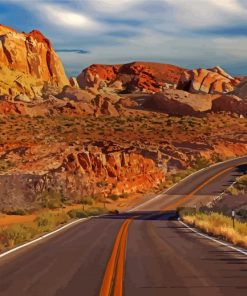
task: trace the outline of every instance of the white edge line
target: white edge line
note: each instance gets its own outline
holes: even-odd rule
[[[44,239],[48,237],[53,235],[54,234],[59,232],[72,225],[77,223],[86,221],[92,218],[94,216],[91,216],[91,217],[79,219],[69,223],[53,231],[39,237],[38,238],[31,241],[23,244],[8,251],[1,254],[0,253],[0,258],[2,258],[10,254],[35,243]]]
[[[247,155],[246,155],[238,157],[229,159],[222,162],[215,163],[207,167],[201,169],[187,176],[181,180],[165,190],[166,191],[162,192],[153,198],[127,211],[127,212],[131,212],[143,207],[154,201],[159,199],[170,190],[179,184],[183,182],[189,178],[199,173],[216,166],[220,165],[236,160],[247,157]]]
[[[208,235],[204,234],[197,230],[189,226],[185,223],[183,221],[179,220],[180,223],[198,235],[203,237],[207,239],[217,243],[231,249],[240,253],[247,256],[247,251],[244,250],[233,246],[234,245],[228,244],[230,243],[223,242],[212,237]]]

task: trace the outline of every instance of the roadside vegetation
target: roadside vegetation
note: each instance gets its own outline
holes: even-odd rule
[[[46,233],[50,232],[74,219],[76,219],[88,217],[103,214],[107,212],[107,210],[102,208],[95,207],[91,207],[86,209],[82,208],[71,210],[67,213],[62,210],[59,212],[46,212],[39,215],[31,222],[21,223],[5,226],[0,227],[0,253],[6,249],[12,248],[19,245],[36,238]]]
[[[171,186],[177,183],[193,173],[197,172],[197,171],[207,167],[211,164],[210,163],[207,159],[203,158],[198,158],[194,163],[191,168],[185,169],[186,170],[181,170],[173,174],[171,174],[167,176],[165,184],[164,184],[166,188]]]
[[[179,214],[182,220],[189,225],[195,227],[208,234],[218,237],[236,245],[247,248],[247,220],[244,219],[245,215],[247,216],[247,211],[238,212],[237,215],[242,215],[242,221],[236,219],[234,228],[233,226],[233,222],[231,217],[230,217],[228,212],[224,213],[221,212],[211,211],[205,208],[198,211],[192,208],[185,208],[179,210]]]
[[[242,195],[247,194],[247,174],[244,174],[244,175],[237,178],[235,183],[227,189],[227,193],[229,193],[234,196]]]

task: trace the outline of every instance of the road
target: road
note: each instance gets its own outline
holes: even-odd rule
[[[190,295],[247,295],[247,256],[217,243],[197,235],[177,221],[175,211],[176,207],[197,202],[209,194],[217,195],[231,183],[237,175],[241,175],[246,168],[247,157],[245,157],[206,169],[186,179],[171,189],[155,198],[137,206],[129,212],[95,218],[76,225],[49,238],[18,251],[0,259],[0,296],[11,296],[70,296],[76,295],[91,296],[98,295],[102,296],[111,295],[118,296],[125,295],[129,296]]]

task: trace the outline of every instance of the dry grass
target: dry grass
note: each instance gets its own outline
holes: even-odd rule
[[[227,192],[234,196],[242,195],[246,194],[247,190],[247,174],[243,174],[245,175],[239,177],[236,179],[236,183],[232,186],[230,186],[227,190]]]
[[[183,221],[188,224],[196,227],[209,234],[220,237],[236,245],[247,248],[247,224],[235,220],[235,227],[234,229],[231,217],[228,217],[218,213],[210,213],[208,214],[199,212],[195,214],[189,214],[191,215],[186,214],[182,217]]]
[[[67,222],[70,218],[65,212],[61,211],[60,213],[45,213],[38,216],[36,218],[33,222],[22,223],[6,226],[0,227],[0,252],[6,248],[10,248],[23,243],[32,239],[41,234],[51,231],[57,227]]]
[[[99,215],[104,213],[108,210],[102,208],[94,207],[89,208],[85,210],[81,207],[81,208],[72,210],[68,212],[61,210],[56,212],[48,211],[44,213],[37,216],[32,222],[20,223],[0,227],[0,252],[4,250],[21,244],[31,240],[38,236],[51,231],[73,219],[86,217],[91,216]]]

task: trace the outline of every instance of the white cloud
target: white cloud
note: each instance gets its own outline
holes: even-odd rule
[[[131,10],[131,8],[140,3],[145,2],[145,0],[94,0],[92,1],[88,1],[89,5],[96,10],[102,11],[106,13],[114,13],[122,11]]]
[[[50,22],[56,24],[54,25],[62,26],[77,27],[86,30],[96,30],[100,28],[101,26],[99,23],[92,18],[88,16],[81,13],[70,10],[67,8],[60,6],[52,4],[37,4],[36,8],[41,12],[42,12],[42,15],[46,16],[49,21]]]
[[[182,27],[184,25],[191,28],[205,28],[225,25],[230,24],[231,26],[233,21],[236,23],[242,22],[246,22],[247,10],[243,6],[238,0],[179,0],[162,0],[167,4],[171,6],[174,10],[176,23]]]
[[[233,63],[242,59],[247,61],[247,38],[233,36],[223,37],[209,32],[215,30],[219,32],[224,28],[233,28],[237,26],[247,28],[247,1],[243,0],[66,0],[32,0],[32,6],[29,0],[0,0],[0,2],[9,3],[13,2],[27,9],[36,16],[42,25],[45,34],[49,36],[56,47],[88,49],[91,53],[85,56],[81,55],[60,53],[67,69],[75,69],[79,72],[82,68],[92,63],[120,63],[139,59],[160,61],[179,64],[192,67],[206,66],[210,67],[216,64]]]

